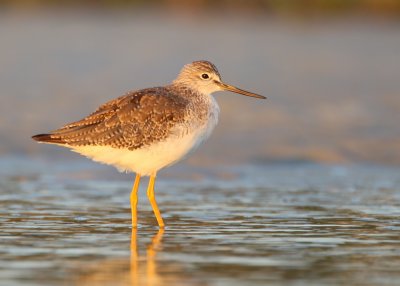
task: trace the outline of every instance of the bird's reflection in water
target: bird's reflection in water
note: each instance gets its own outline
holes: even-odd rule
[[[161,243],[164,232],[161,228],[157,233],[152,236],[151,242],[147,244],[139,243],[137,236],[137,229],[132,230],[130,249],[130,258],[113,258],[97,261],[91,263],[85,262],[76,263],[72,268],[73,272],[76,276],[74,284],[81,285],[127,285],[156,286],[165,285],[165,280],[169,281],[173,281],[173,285],[186,285],[185,278],[181,277],[179,269],[166,265],[167,269],[163,269],[164,273],[161,275],[157,272],[159,268],[156,256],[161,247]],[[147,238],[147,232],[138,237]],[[146,251],[144,254],[143,246],[146,245]]]
[[[131,249],[130,272],[130,277],[131,285],[143,285],[154,286],[161,285],[161,280],[157,272],[157,264],[156,255],[161,246],[161,241],[165,230],[161,227],[152,239],[146,250],[146,257],[144,261],[144,267],[138,263],[142,263],[144,259],[141,259],[138,251],[137,242],[137,229],[133,227],[131,237]]]

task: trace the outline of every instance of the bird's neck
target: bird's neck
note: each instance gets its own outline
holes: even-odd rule
[[[168,86],[167,87],[169,90],[175,93],[179,93],[179,95],[188,99],[192,101],[193,100],[205,100],[210,98],[210,94],[204,93],[203,93],[189,85],[184,83],[185,82],[174,82]]]

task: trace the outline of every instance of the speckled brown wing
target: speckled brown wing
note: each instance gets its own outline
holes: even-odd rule
[[[74,147],[91,145],[104,146],[111,146],[115,148],[127,148],[131,150],[140,148],[162,140],[168,137],[173,127],[178,123],[184,123],[188,101],[184,98],[172,95],[168,89],[161,87],[141,90],[136,92],[132,92],[106,103],[101,106],[92,114],[79,121],[68,124],[63,127],[48,134],[35,135],[34,139],[38,141],[59,144],[63,144]]]

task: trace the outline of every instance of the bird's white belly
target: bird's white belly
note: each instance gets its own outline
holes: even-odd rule
[[[178,132],[164,140],[153,144],[149,146],[134,150],[114,148],[110,146],[85,146],[69,147],[74,151],[83,155],[95,161],[115,166],[121,171],[131,171],[146,176],[154,174],[159,170],[178,161],[201,144],[205,140],[207,139],[216,125],[218,120],[218,114],[219,110],[218,106],[214,100],[212,100],[212,106],[209,119],[204,125],[189,129],[184,132],[179,132],[179,127],[177,128]]]

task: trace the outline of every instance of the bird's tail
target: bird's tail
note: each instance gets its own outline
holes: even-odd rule
[[[57,144],[61,144],[65,143],[62,139],[58,137],[58,138],[54,136],[52,138],[52,134],[40,134],[32,136],[32,140],[33,139],[36,141],[43,143]]]

